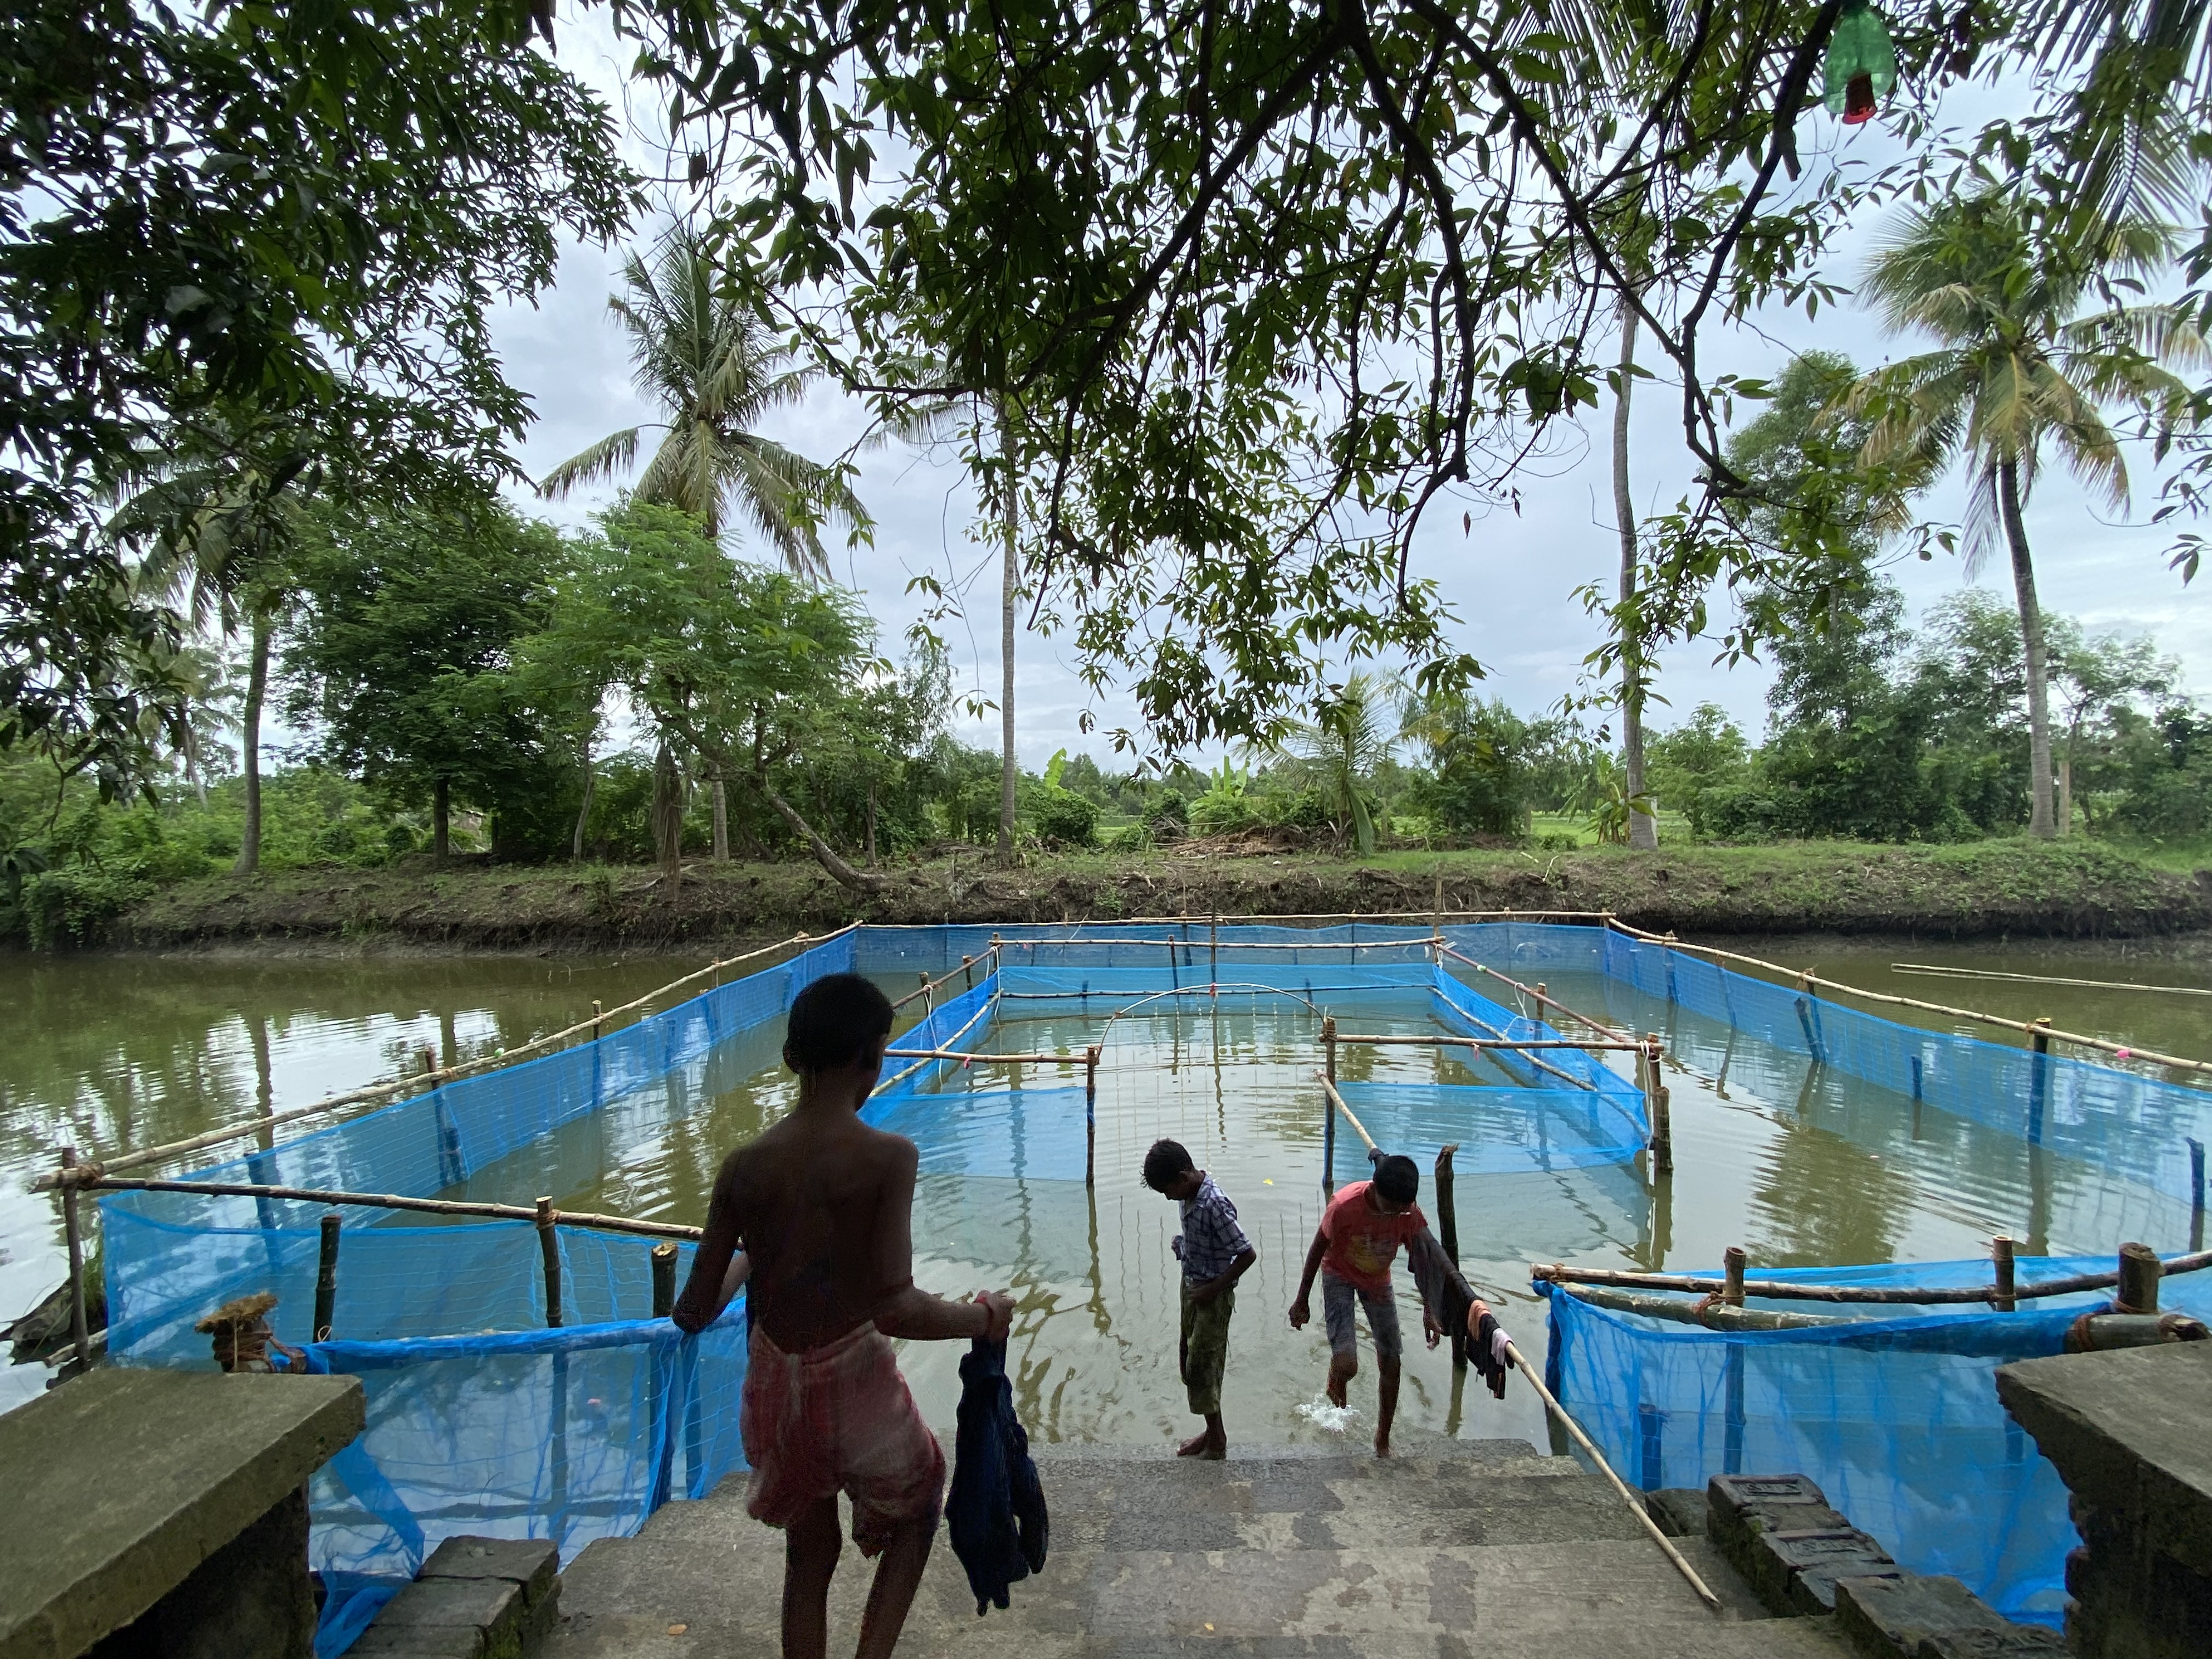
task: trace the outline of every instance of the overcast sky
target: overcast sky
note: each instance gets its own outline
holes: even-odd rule
[[[1521,515],[1468,502],[1431,513],[1415,549],[1414,574],[1437,580],[1458,617],[1457,640],[1489,668],[1486,691],[1527,712],[1553,704],[1575,688],[1600,630],[1573,595],[1588,580],[1613,581],[1619,558],[1609,491],[1610,401],[1583,420],[1586,442],[1521,482]],[[2096,507],[2056,465],[2047,468],[2026,517],[2045,609],[2077,617],[2089,631],[2150,635],[2183,663],[2191,690],[2212,692],[2212,574],[2187,588],[2165,566],[2171,527],[2146,524],[2157,487],[2148,454],[2135,454],[2136,523],[2119,521]],[[969,581],[969,620],[950,629],[962,682],[997,687],[996,560],[972,539],[975,506],[959,466],[895,450],[865,456],[858,491],[878,521],[873,546],[837,554],[839,576],[864,594],[892,655],[920,606],[906,588],[918,573]],[[522,454],[536,474],[617,428],[656,417],[632,389],[624,343],[605,310],[623,250],[578,246],[567,252],[557,286],[537,308],[510,309],[496,337],[511,380],[532,397],[538,417]],[[1094,701],[1077,675],[1066,639],[1024,634],[1017,647],[1017,737],[1025,764],[1036,766],[1056,748],[1088,749],[1112,766],[1106,732],[1133,720],[1132,705],[1117,695]],[[1753,330],[1709,328],[1703,351],[1711,371],[1772,375],[1791,351],[1816,348],[1844,353],[1864,368],[1923,347],[1888,338],[1850,301],[1808,324],[1801,312],[1767,311]],[[1644,383],[1634,404],[1632,470],[1639,512],[1665,510],[1686,493],[1692,471],[1673,387]],[[1764,721],[1766,671],[1714,666],[1711,645],[1689,645],[1665,656],[1657,688],[1670,705],[1652,717],[1663,728],[1711,699],[1755,732]],[[828,391],[771,423],[768,434],[823,460],[845,449],[862,426],[859,405]],[[594,13],[563,30],[562,58],[603,88],[617,86],[616,55],[592,32]],[[1965,581],[1957,559],[1894,567],[1915,617]],[[1839,240],[1825,276],[1850,285],[1878,220]],[[1963,510],[1963,486],[1955,477],[1924,503],[1929,519],[1955,522]],[[571,523],[607,500],[611,490],[529,508]],[[995,747],[997,715],[957,726],[963,740]],[[1844,141],[1843,154],[1879,156],[1887,140],[1863,128]],[[2009,573],[1996,560],[1978,579],[2010,603]],[[1095,713],[1099,734],[1085,739],[1077,724],[1085,708]],[[1462,535],[1462,511],[1474,506],[1474,534]]]

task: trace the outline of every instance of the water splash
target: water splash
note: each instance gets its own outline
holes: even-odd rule
[[[1359,1414],[1356,1408],[1334,1405],[1323,1394],[1316,1395],[1313,1401],[1301,1403],[1294,1407],[1295,1413],[1324,1431],[1339,1435],[1346,1433],[1352,1422]]]

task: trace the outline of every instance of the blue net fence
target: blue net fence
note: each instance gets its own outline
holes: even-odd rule
[[[1115,1032],[1200,997],[1298,1003],[1344,1018],[1365,1011],[1490,1041],[1553,1038],[1517,994],[1437,956],[1436,940],[1516,979],[1584,971],[1730,1024],[1755,1045],[1815,1061],[2169,1193],[2186,1190],[2189,1139],[2207,1139],[2208,1096],[2112,1068],[1899,1025],[1601,928],[1513,922],[1458,926],[1214,927],[1206,922],[857,929],[590,1043],[467,1079],[199,1173],[199,1179],[427,1197],[453,1191],[507,1158],[592,1156],[572,1126],[625,1123],[650,1134],[773,1060],[781,1017],[801,987],[828,972],[953,975],[894,1046],[982,1054],[1019,1048],[1025,1023],[1075,1017],[1113,1066]],[[565,1325],[548,1330],[538,1237],[527,1224],[423,1225],[370,1208],[345,1208],[333,1341],[309,1342],[322,1206],[277,1199],[127,1192],[102,1200],[112,1356],[125,1364],[208,1364],[194,1322],[237,1295],[274,1290],[276,1335],[307,1350],[311,1369],[360,1376],[368,1394],[368,1431],[314,1480],[313,1558],[330,1589],[319,1650],[337,1654],[443,1537],[461,1532],[555,1538],[567,1559],[595,1537],[630,1534],[667,1498],[701,1495],[744,1465],[738,1423],[746,1345],[743,1301],[696,1340],[653,1317],[649,1238],[559,1229]],[[1723,1336],[1595,1310],[1554,1299],[1554,1359],[1564,1395],[1607,1450],[1655,1484],[1693,1484],[1723,1468],[1802,1468],[1907,1561],[1959,1574],[2014,1614],[2048,1616],[2067,1540],[2053,1474],[2002,1418],[1988,1374],[2005,1357],[2054,1351],[2069,1312],[1906,1314],[1837,1331]],[[1091,1101],[1079,1052],[1066,1064],[894,1060],[868,1116],[922,1149],[917,1224],[979,1261],[1001,1259],[962,1182],[1082,1179]],[[1468,1174],[1627,1164],[1649,1139],[1641,1091],[1592,1053],[1486,1050],[1461,1082],[1346,1080],[1346,1101],[1384,1146],[1416,1152],[1457,1140]],[[1861,1284],[1884,1272],[1959,1277],[1948,1267],[1820,1270]]]
[[[2068,1326],[2110,1298],[2094,1294],[2053,1297],[2010,1313],[1903,1304],[1859,1304],[1878,1315],[1807,1329],[1724,1333],[1591,1305],[1549,1284],[1538,1285],[1549,1299],[1548,1384],[1626,1480],[1643,1488],[1700,1487],[1715,1474],[1802,1473],[1814,1479],[1836,1506],[1914,1571],[1955,1576],[2008,1618],[2057,1625],[2064,1612],[2064,1557],[2079,1544],[2060,1477],[1998,1402],[1994,1377],[1999,1364],[2061,1352]],[[1987,1282],[1986,1261],[1762,1270],[1761,1279],[1869,1285],[1960,1285]],[[2212,1273],[2169,1278],[2160,1305],[2203,1316],[2212,1310]],[[2110,1259],[2020,1258],[2019,1285],[2110,1268]]]

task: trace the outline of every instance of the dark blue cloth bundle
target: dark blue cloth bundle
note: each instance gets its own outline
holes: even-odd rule
[[[1006,1345],[976,1339],[959,1365],[963,1386],[957,1412],[955,1469],[945,1510],[950,1540],[976,1596],[979,1617],[993,1604],[1003,1610],[1009,1607],[1009,1586],[1042,1569],[1048,1547],[1048,1516],[1036,1468],[1028,1452],[1027,1435],[1016,1415],[1005,1367]]]

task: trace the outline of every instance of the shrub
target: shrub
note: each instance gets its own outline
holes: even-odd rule
[[[1088,848],[1093,842],[1099,809],[1097,802],[1053,784],[1033,785],[1028,789],[1024,814],[1043,844],[1064,848]]]

